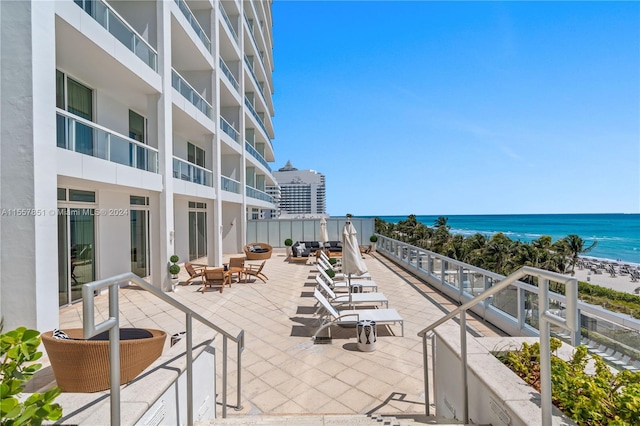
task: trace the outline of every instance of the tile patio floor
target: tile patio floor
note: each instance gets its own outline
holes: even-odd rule
[[[239,412],[230,407],[227,416],[303,414],[425,414],[422,364],[422,341],[417,332],[440,318],[454,306],[441,295],[378,253],[365,256],[365,261],[373,278],[389,300],[389,307],[397,309],[404,319],[405,336],[400,338],[401,325],[378,326],[377,350],[373,352],[359,352],[356,346],[355,329],[332,327],[332,343],[316,344],[310,339],[318,324],[314,316],[315,264],[287,263],[284,252],[276,249],[263,270],[269,278],[267,285],[259,281],[235,283],[221,293],[211,288],[202,295],[198,279],[190,286],[179,287],[174,297],[232,334],[245,330],[245,349],[242,356],[242,408]],[[125,288],[120,291],[121,326],[160,328],[170,335],[184,330],[184,314],[137,288]],[[60,309],[60,328],[81,327],[82,305],[78,304]],[[235,404],[235,343],[229,342],[229,351],[233,361],[229,363],[229,404]],[[499,334],[468,314],[467,324],[479,335],[494,336]],[[42,375],[33,387],[40,388],[51,382],[52,376]],[[460,333],[457,326],[446,324],[442,327],[452,327],[452,333]],[[107,295],[102,295],[95,300],[102,299],[106,303]],[[187,277],[183,269],[180,280]],[[218,337],[215,345],[223,345]],[[218,376],[222,370],[218,362]]]

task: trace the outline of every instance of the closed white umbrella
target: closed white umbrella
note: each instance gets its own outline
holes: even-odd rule
[[[361,275],[367,272],[367,268],[365,263],[362,258],[360,251],[355,228],[350,220],[350,215],[347,215],[347,220],[343,228],[342,238],[343,242],[342,255],[342,268],[344,274],[349,276],[352,274],[357,275]]]
[[[325,243],[329,241],[328,233],[327,228],[327,222],[325,218],[323,217],[320,222],[320,232],[319,241],[324,244]]]

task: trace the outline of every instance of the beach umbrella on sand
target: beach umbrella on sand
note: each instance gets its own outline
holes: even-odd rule
[[[367,268],[365,263],[362,258],[360,251],[355,228],[351,222],[351,215],[347,214],[347,219],[342,232],[342,271],[348,279],[349,288],[351,292],[351,275],[361,275],[367,272]]]
[[[319,241],[324,244],[325,243],[329,241],[328,233],[327,228],[327,222],[325,218],[323,217],[320,222],[320,232]]]

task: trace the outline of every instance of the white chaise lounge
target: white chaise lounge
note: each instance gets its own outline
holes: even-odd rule
[[[349,290],[349,283],[346,281],[336,281],[329,277],[326,272],[318,267],[319,275],[329,287],[335,290]],[[377,291],[377,285],[374,280],[362,279],[356,279],[352,278],[350,282],[352,286],[356,284],[362,287],[363,290],[370,291]]]
[[[395,309],[383,309],[337,310],[324,296],[317,288],[314,291],[314,296],[324,309],[321,316],[321,324],[312,337],[315,340],[319,332],[334,325],[355,325],[361,320],[367,320],[374,321],[379,324],[401,323],[401,336],[404,336],[404,328],[403,319]]]
[[[327,295],[329,302],[335,305],[354,304],[373,304],[377,303],[384,304],[387,309],[388,307],[388,298],[382,293],[371,292],[363,293],[356,293],[336,295],[326,283],[318,276],[316,276],[316,281],[319,289]]]
[[[318,270],[321,266],[325,271],[328,269],[333,269],[329,263],[323,259],[319,259],[317,263]],[[352,279],[370,279],[372,278],[369,272],[365,272],[364,274],[360,275],[352,275]],[[336,272],[335,281],[343,281],[347,279],[344,273]]]

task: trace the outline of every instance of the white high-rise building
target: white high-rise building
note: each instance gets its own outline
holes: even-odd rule
[[[165,290],[170,289],[169,256],[177,254],[182,262],[205,257],[209,265],[220,265],[223,253],[239,253],[246,242],[246,219],[276,207],[265,189],[276,184],[267,162],[273,162],[273,42],[271,1],[170,0],[120,1],[89,0],[21,1],[0,1],[1,66],[0,271],[0,312],[8,329],[20,324],[46,331],[57,326],[59,307],[81,299],[81,284],[132,271]]]
[[[326,197],[325,176],[317,171],[311,170],[298,170],[288,161],[285,166],[272,173],[277,182],[277,186],[271,187],[267,187],[267,192],[273,195],[278,206],[276,213],[272,213],[272,216],[283,218],[290,217],[319,217],[326,216]]]

